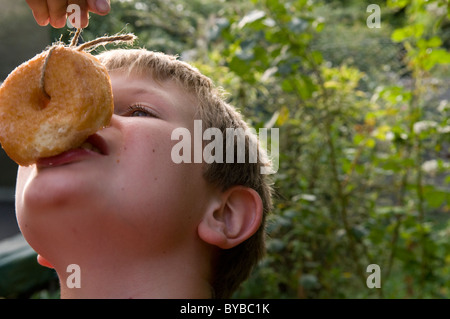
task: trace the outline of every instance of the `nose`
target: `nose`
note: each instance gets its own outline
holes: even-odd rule
[[[113,114],[110,122],[108,126],[106,127],[114,127],[119,128],[122,124],[122,117],[116,114]]]
[[[108,125],[99,130],[98,134],[100,131],[101,133],[101,135],[110,134],[112,133],[105,133],[107,132],[111,132],[115,131],[117,132],[121,131],[121,130],[123,126],[123,119],[121,119],[121,116],[114,114],[113,114]]]

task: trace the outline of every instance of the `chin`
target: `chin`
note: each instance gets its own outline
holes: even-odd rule
[[[16,207],[18,210],[23,209],[31,213],[35,211],[46,214],[50,214],[54,211],[59,211],[65,207],[73,205],[80,205],[80,202],[88,201],[90,196],[93,196],[95,193],[91,186],[97,184],[90,182],[97,177],[82,170],[75,169],[69,165],[63,166],[50,169],[39,170],[34,166],[19,169],[16,188]]]
[[[72,209],[71,203],[67,203],[65,207],[55,207],[50,200],[38,205],[30,205],[38,198],[33,198],[32,202],[29,198],[22,203],[17,203],[17,221],[22,234],[30,246],[39,254],[49,261],[56,269],[67,266],[72,257],[79,261],[80,249],[93,245],[98,238],[96,230],[100,223],[98,214],[84,207],[76,210]],[[28,192],[27,196],[31,197]]]

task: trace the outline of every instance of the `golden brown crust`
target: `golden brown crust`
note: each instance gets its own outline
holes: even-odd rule
[[[79,146],[91,135],[103,127],[108,125],[113,113],[113,100],[110,79],[106,69],[95,57],[90,54],[67,47],[57,46],[53,50],[46,67],[45,76],[45,90],[50,97],[49,101],[40,87],[40,80],[43,66],[48,50],[38,55],[16,68],[8,77],[0,88],[0,143],[10,158],[20,165],[26,166],[36,162],[40,158],[57,155],[65,151]]]

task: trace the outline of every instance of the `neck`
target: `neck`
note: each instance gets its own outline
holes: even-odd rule
[[[211,289],[206,277],[200,276],[204,272],[198,270],[198,264],[190,264],[186,262],[167,263],[167,258],[160,258],[164,261],[163,265],[155,259],[150,262],[139,262],[127,260],[111,260],[106,264],[104,257],[101,261],[95,260],[78,264],[72,268],[65,267],[61,269],[57,268],[57,272],[60,280],[61,298],[66,299],[85,299],[89,298],[102,299],[138,299],[149,298],[162,299],[211,298]],[[78,289],[75,284],[80,285]]]

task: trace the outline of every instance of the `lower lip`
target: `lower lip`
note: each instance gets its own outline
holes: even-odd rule
[[[36,164],[38,168],[42,168],[55,167],[64,165],[80,161],[88,157],[93,156],[100,156],[100,154],[91,150],[80,148],[67,151],[55,156],[39,159]]]

